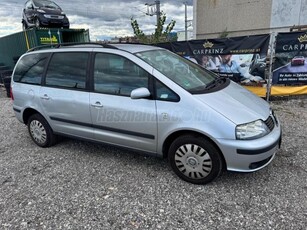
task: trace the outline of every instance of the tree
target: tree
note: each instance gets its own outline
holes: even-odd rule
[[[172,20],[171,21],[166,27],[164,31],[163,32],[165,21],[166,21],[166,17],[165,13],[161,13],[154,33],[150,35],[145,35],[143,31],[140,28],[138,23],[136,19],[132,18],[131,19],[131,24],[134,34],[138,39],[141,43],[150,44],[155,44],[160,42],[164,42],[177,40],[177,36],[170,36],[171,32],[173,29],[176,23],[176,21]]]
[[[228,30],[227,32],[227,28],[226,26],[225,30],[222,31],[219,37],[220,38],[227,38],[227,37],[229,34]]]

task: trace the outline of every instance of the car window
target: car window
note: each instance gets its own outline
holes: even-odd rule
[[[52,57],[47,70],[45,84],[48,86],[63,87],[67,88],[80,89],[85,89],[86,85],[87,67],[88,60],[89,54],[85,52],[74,52],[68,53],[70,52],[64,53],[54,53]]]
[[[160,81],[156,80],[155,82],[156,90],[156,100],[164,101],[177,102],[180,100],[179,96],[174,92],[162,83]]]
[[[103,53],[98,53],[95,55],[94,78],[94,91],[101,93],[117,95],[126,96],[130,96],[132,90],[142,87],[148,88],[148,80],[150,75],[144,70],[134,63],[128,59],[119,55]]]
[[[212,82],[216,79],[216,75],[204,69],[200,66],[173,53],[169,51],[165,50],[152,50],[136,53],[136,55],[152,66],[174,82],[183,88],[191,93],[201,92]]]
[[[30,54],[22,57],[15,69],[14,77],[13,78],[14,82],[19,82],[33,84],[39,85],[41,84],[41,80],[44,72],[44,68],[49,55],[50,54],[44,53],[39,53],[37,54]]]
[[[58,9],[60,8],[55,2],[47,0],[35,0],[33,1],[36,6],[39,7],[43,7],[47,8]]]

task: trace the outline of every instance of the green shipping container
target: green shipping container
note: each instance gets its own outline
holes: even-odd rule
[[[0,66],[4,66],[9,69],[13,69],[15,64],[19,57],[30,49],[38,46],[50,44],[66,43],[71,42],[90,42],[89,31],[84,29],[68,29],[46,28],[35,28],[20,32],[3,37],[0,38]]]

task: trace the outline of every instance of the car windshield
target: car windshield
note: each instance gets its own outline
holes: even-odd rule
[[[38,0],[34,1],[34,4],[38,7],[44,7],[54,9],[60,9],[60,7],[55,3],[51,1],[45,0],[36,1]]]
[[[204,69],[200,66],[167,50],[152,50],[136,53],[136,55],[152,66],[163,74],[170,79],[183,88],[191,93],[199,93],[203,91],[216,80],[217,76],[215,74]]]

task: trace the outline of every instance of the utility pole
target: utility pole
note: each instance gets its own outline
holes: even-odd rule
[[[300,2],[299,16],[299,19],[298,26],[301,26],[301,19],[302,5],[302,0]]]
[[[185,5],[185,39],[187,42],[188,38],[188,27],[192,26],[191,21],[193,20],[188,20],[187,17],[187,6],[188,2],[186,1],[182,3]]]
[[[187,37],[188,27],[187,12],[187,2],[184,2],[185,6],[185,38],[186,42],[188,40]]]
[[[147,3],[145,4],[147,7],[147,11],[146,15],[147,15],[151,16],[156,15],[157,19],[157,25],[158,25],[160,18],[161,13],[160,8],[160,1],[156,0],[158,1],[155,1],[155,3],[150,3],[152,4]]]
[[[161,15],[160,8],[160,1],[155,1],[156,5],[156,10],[157,8],[156,12],[157,16],[157,25],[158,25],[160,18],[160,13]]]

